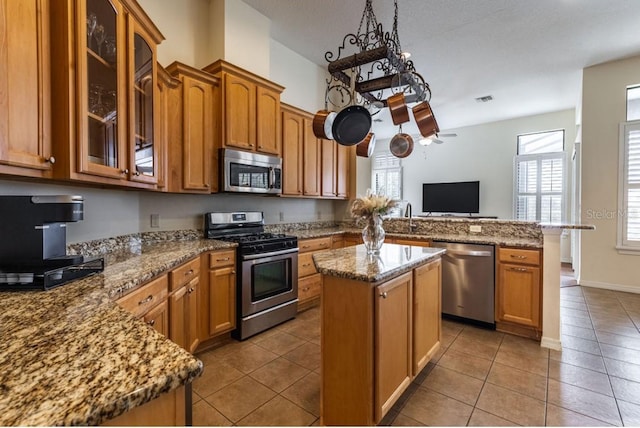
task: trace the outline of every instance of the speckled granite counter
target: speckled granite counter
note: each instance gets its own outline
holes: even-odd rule
[[[114,300],[151,278],[204,252],[233,246],[219,241],[197,240],[150,244],[106,256],[107,266],[103,273],[72,282],[47,292],[2,292],[0,296],[0,425],[96,425],[153,399],[192,380],[202,372],[202,362],[119,307]]]
[[[364,245],[360,245],[325,251],[313,254],[314,263],[318,272],[324,275],[375,283],[387,280],[397,276],[431,260],[439,257],[446,252],[444,249],[390,244],[383,244],[379,255],[373,256],[367,254]]]

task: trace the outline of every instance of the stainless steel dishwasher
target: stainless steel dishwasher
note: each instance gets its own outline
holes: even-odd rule
[[[469,320],[491,327],[495,327],[494,305],[495,299],[494,289],[495,279],[495,247],[491,245],[456,243],[434,241],[431,246],[446,249],[446,253],[442,258],[442,313]]]

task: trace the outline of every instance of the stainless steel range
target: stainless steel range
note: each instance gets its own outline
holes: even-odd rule
[[[205,237],[238,243],[237,256],[237,328],[232,334],[236,339],[243,340],[269,328],[295,317],[297,311],[298,295],[298,248],[297,237],[264,232],[264,218],[262,212],[237,212],[229,213],[213,212],[205,214]]]

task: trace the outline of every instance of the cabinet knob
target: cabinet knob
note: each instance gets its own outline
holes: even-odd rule
[[[209,188],[211,186],[207,183],[205,183],[204,186],[205,188]]]
[[[236,272],[237,271],[233,270],[232,269],[231,274],[236,274]]]
[[[124,174],[129,174],[129,169],[125,169],[121,170],[121,173]]]
[[[45,162],[52,164],[55,164],[56,160],[54,156],[50,156],[50,157],[45,159]]]
[[[139,171],[135,171],[134,174],[136,176],[140,176],[140,172]]]
[[[149,296],[142,300],[138,302],[138,305],[142,305],[152,301],[153,299],[153,295],[149,295]]]
[[[512,258],[523,260],[527,258],[527,256],[520,255],[516,255],[512,254],[509,256]]]
[[[381,293],[380,292],[379,296],[385,299],[387,298],[388,294],[386,291]]]
[[[509,270],[519,272],[529,272],[529,269],[525,268],[519,268],[511,267],[513,268],[509,268]]]
[[[231,259],[228,257],[220,259],[216,259],[216,261],[220,262],[224,261],[228,261]]]
[[[147,324],[151,326],[154,326],[156,321],[157,320],[153,319],[149,321],[148,322]]]
[[[192,293],[196,290],[195,289],[191,287],[191,288],[188,289],[188,293]]]
[[[194,273],[193,269],[188,270],[190,271],[185,272],[185,276],[188,276]]]

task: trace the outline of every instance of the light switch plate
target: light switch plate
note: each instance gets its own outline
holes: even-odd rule
[[[159,214],[151,214],[150,217],[150,227],[153,228],[159,228]]]
[[[482,230],[482,226],[478,225],[470,225],[470,232],[481,232]]]

